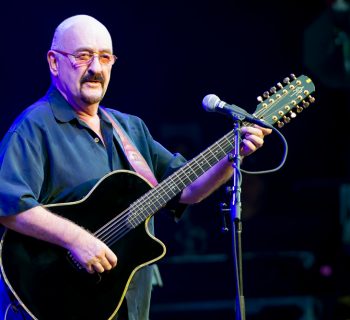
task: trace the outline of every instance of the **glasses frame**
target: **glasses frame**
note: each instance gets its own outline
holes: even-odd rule
[[[92,55],[90,59],[86,61],[80,63],[76,61],[77,57],[76,58],[77,53],[70,53],[60,50],[56,49],[52,49],[52,51],[59,53],[68,58],[71,63],[74,66],[72,67],[77,67],[91,64],[95,57],[96,57],[100,58],[98,59],[101,65],[106,65],[111,66],[115,63],[118,58],[113,54],[107,53],[103,53],[109,55],[113,58],[112,59],[110,63],[102,63],[101,60],[101,54],[96,52],[92,52],[86,51],[92,54]],[[69,58],[72,57],[73,57],[74,61]]]

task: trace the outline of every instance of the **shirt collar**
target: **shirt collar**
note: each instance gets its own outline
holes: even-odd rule
[[[72,106],[69,104],[58,90],[57,88],[52,85],[49,89],[47,94],[49,103],[50,103],[51,108],[56,119],[61,122],[68,122],[76,118],[79,122],[79,119],[76,114]],[[110,123],[109,119],[105,116],[103,112],[100,111],[100,107],[99,106],[98,113],[101,119],[110,124]]]
[[[48,100],[50,104],[50,106],[56,119],[61,122],[68,122],[72,120],[77,118],[76,114],[72,106],[69,104],[58,90],[57,88],[52,85],[49,89],[47,93]]]

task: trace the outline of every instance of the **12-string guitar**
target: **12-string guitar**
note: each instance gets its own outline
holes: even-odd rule
[[[117,267],[101,274],[90,274],[79,267],[65,249],[18,233],[7,229],[1,240],[0,264],[3,277],[11,292],[23,307],[34,319],[45,320],[84,320],[88,319],[101,320],[111,319],[117,314],[130,282],[137,270],[162,258],[166,251],[165,245],[150,233],[148,227],[149,219],[187,186],[225,157],[234,147],[234,134],[232,130],[154,188],[143,178],[134,172],[123,170],[114,171],[101,178],[91,191],[82,199],[75,202],[45,205],[50,211],[62,216],[91,231],[111,248],[118,258]],[[303,75],[299,77],[294,76],[283,85],[279,83],[258,105],[254,115],[268,123],[280,127],[309,105],[314,99],[311,95],[315,89],[311,79]]]

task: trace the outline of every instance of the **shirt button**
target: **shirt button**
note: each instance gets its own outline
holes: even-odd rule
[[[100,140],[100,139],[96,137],[95,139],[94,137],[94,140],[97,144]]]

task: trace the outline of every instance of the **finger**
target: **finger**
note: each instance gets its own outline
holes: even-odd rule
[[[272,129],[259,126],[259,125],[254,124],[254,127],[260,129],[262,132],[264,136],[268,135],[272,133]]]
[[[262,130],[260,128],[250,127],[242,127],[242,133],[244,136],[245,137],[249,135],[255,135],[261,137],[262,139],[264,135]]]
[[[95,273],[95,271],[92,265],[90,264],[91,265],[86,265],[85,268],[86,271],[91,274]]]
[[[242,131],[243,134],[248,134],[248,133],[256,135],[263,138],[265,136],[271,134],[272,130],[273,129],[265,128],[261,127],[257,125],[252,126],[248,127],[242,127],[241,131]]]
[[[109,250],[106,253],[106,258],[110,264],[113,269],[117,264],[117,260],[118,260],[116,255],[115,255],[113,251]]]
[[[112,266],[106,257],[104,257],[100,259],[100,263],[102,266],[104,270],[111,270],[112,268]]]
[[[92,265],[94,270],[99,273],[101,273],[105,271],[105,270],[101,263],[97,261]]]
[[[251,142],[256,148],[260,148],[263,144],[264,143],[264,139],[261,137],[254,135],[250,134],[246,134],[243,140],[244,141]]]
[[[247,155],[257,150],[257,149],[256,145],[249,140],[245,139],[242,140],[243,144],[242,148],[243,154]]]

